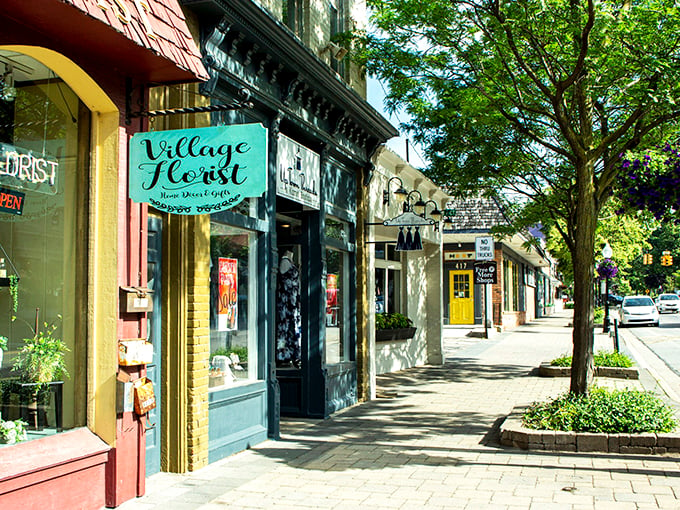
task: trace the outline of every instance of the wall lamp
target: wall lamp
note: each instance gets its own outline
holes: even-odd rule
[[[412,190],[414,191],[409,192],[407,196],[404,211],[411,211],[418,215],[423,216],[425,211],[426,205],[422,198],[422,194],[417,190]],[[418,195],[418,200],[411,204],[411,195],[415,193]]]
[[[334,42],[330,41],[325,47],[320,50],[320,54],[322,54],[329,51],[332,57],[337,60],[341,60],[347,55],[348,51],[347,49],[341,46]]]
[[[395,180],[399,182],[399,188],[394,191],[395,196],[398,204],[403,203],[406,199],[410,193],[404,188],[402,179],[396,176],[389,179],[386,188],[383,192],[383,204],[390,205],[390,186],[391,182]]]
[[[443,214],[442,211],[438,209],[436,202],[431,199],[429,200],[425,202],[425,206],[426,206],[431,203],[435,206],[434,207],[430,213],[430,216],[434,218],[438,222]]]

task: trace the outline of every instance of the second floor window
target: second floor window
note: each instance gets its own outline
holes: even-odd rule
[[[283,0],[283,21],[298,37],[302,38],[302,0]]]

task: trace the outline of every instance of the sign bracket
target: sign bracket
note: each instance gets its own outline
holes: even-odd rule
[[[192,107],[181,107],[158,110],[143,110],[132,112],[131,109],[132,91],[128,86],[126,93],[126,124],[130,124],[132,119],[137,118],[144,117],[148,118],[153,117],[180,114],[186,114],[205,113],[223,111],[229,111],[254,108],[254,104],[250,99],[251,94],[247,89],[243,88],[239,89],[239,94],[244,98],[240,101],[234,101],[231,103]]]

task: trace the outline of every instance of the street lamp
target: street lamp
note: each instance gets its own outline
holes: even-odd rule
[[[605,275],[605,305],[603,325],[603,333],[609,333],[609,304],[608,300],[609,292],[609,279],[610,275],[608,270]],[[613,252],[608,242],[606,242],[602,250],[602,255],[605,260],[611,259]]]

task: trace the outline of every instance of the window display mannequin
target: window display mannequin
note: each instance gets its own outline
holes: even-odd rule
[[[277,282],[277,314],[276,337],[276,357],[277,365],[282,366],[289,364],[299,368],[301,357],[301,327],[299,270],[293,260],[293,253],[289,250],[281,257]]]

